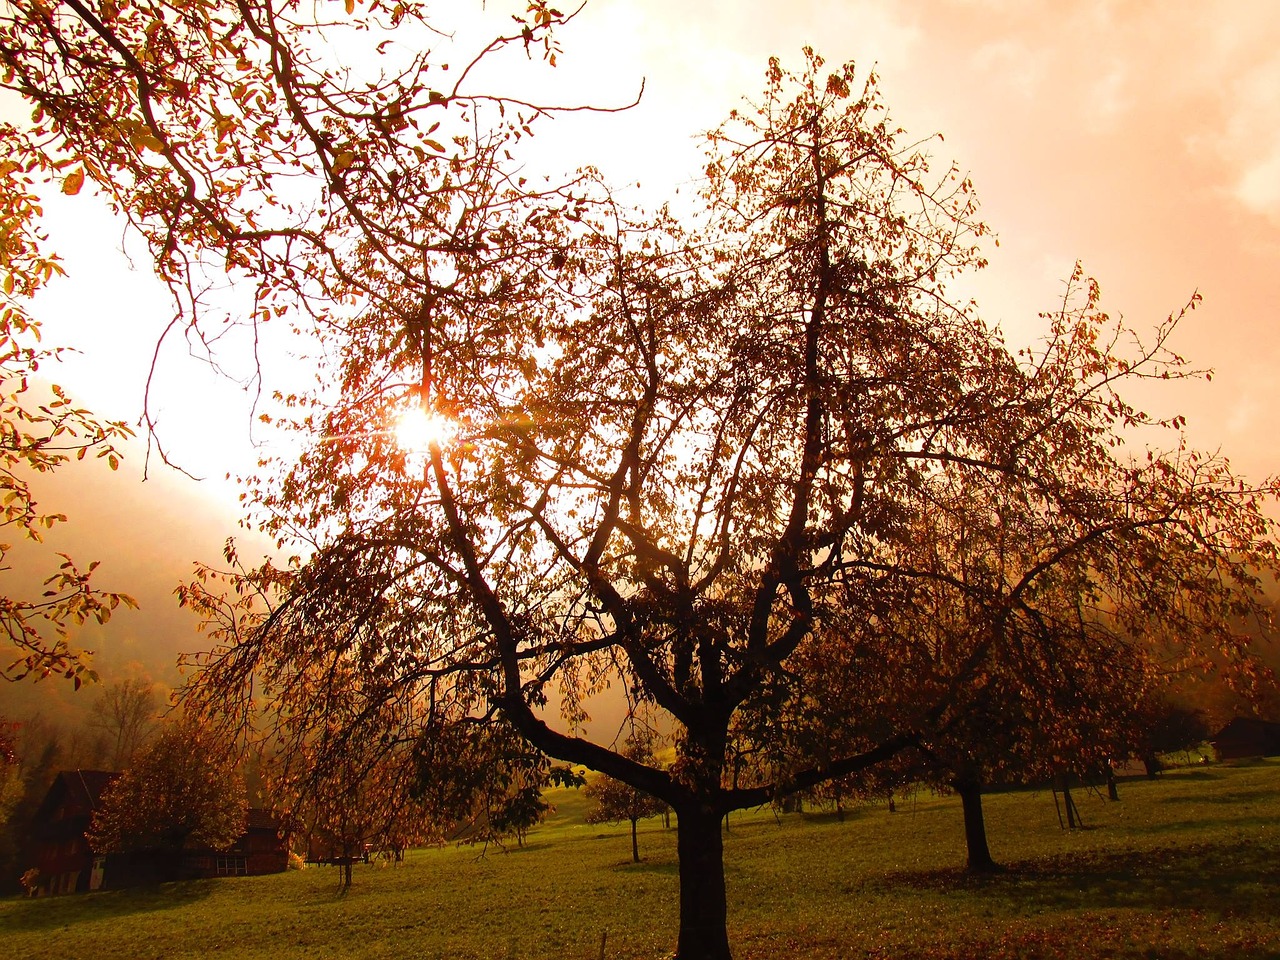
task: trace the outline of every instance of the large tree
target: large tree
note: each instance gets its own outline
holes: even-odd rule
[[[131,765],[104,792],[86,836],[95,851],[102,853],[121,851],[155,851],[170,857],[170,867],[176,871],[182,849],[192,847],[225,848],[245,832],[247,807],[243,782],[235,768],[234,757],[214,731],[192,720],[175,721],[135,757]]]
[[[1113,443],[1146,419],[1115,393],[1119,380],[1181,371],[1162,343],[1139,357],[1120,357],[1087,309],[1073,310],[1050,335],[1076,347],[1079,363],[1046,377],[1037,354],[1020,358],[948,287],[957,272],[981,263],[973,188],[953,169],[932,170],[926,150],[890,123],[874,83],[811,56],[797,76],[771,63],[764,97],[710,136],[703,214],[692,224],[624,210],[590,174],[538,190],[508,164],[536,108],[475,94],[467,67],[445,84],[430,53],[395,60],[400,37],[423,41],[423,6],[370,2],[353,18],[318,25],[303,6],[251,0],[190,5],[67,2],[55,12],[18,2],[0,37],[13,85],[44,112],[37,138],[102,187],[144,232],[195,333],[214,334],[208,284],[225,277],[249,291],[254,324],[288,312],[312,334],[320,381],[314,394],[283,398],[305,452],[250,489],[271,530],[306,558],[284,572],[266,566],[240,580],[268,602],[204,660],[192,701],[255,722],[259,675],[279,686],[322,669],[360,678],[362,706],[299,739],[310,744],[332,722],[335,758],[398,715],[422,733],[499,714],[544,753],[593,768],[665,800],[677,813],[681,960],[729,957],[720,817],[876,763],[954,719],[988,658],[1005,655],[993,638],[953,662],[947,683],[920,683],[903,672],[926,668],[908,656],[870,663],[836,637],[894,619],[895,571],[916,563],[922,489],[1003,486],[1032,505],[1023,515],[1072,519],[1066,552],[1106,540],[1139,563],[1158,558],[1173,579],[1190,544],[1230,561],[1228,586],[1249,590],[1249,564],[1274,559],[1255,491],[1240,486],[1221,463],[1176,452],[1131,465]],[[748,710],[768,737],[804,692],[792,661],[803,647],[818,646],[828,669],[931,692],[900,711],[886,686],[885,709],[869,740],[831,753],[829,739],[779,765],[735,766],[731,730]],[[609,686],[667,717],[678,758],[666,769],[577,734],[593,693]],[[561,18],[538,3],[506,43],[531,50]],[[396,422],[413,409],[439,429],[417,449],[397,441]],[[555,691],[567,723],[546,709]],[[385,39],[385,59],[365,59]]]
[[[211,702],[263,671],[296,670],[318,654],[300,639],[319,624],[335,632],[322,653],[350,660],[389,684],[387,696],[417,702],[438,715],[483,716],[495,708],[544,752],[592,767],[670,803],[677,815],[681,908],[679,957],[728,956],[720,820],[724,814],[870,765],[968,719],[987,676],[1015,662],[1024,625],[1050,655],[1060,649],[1032,597],[1101,562],[1160,579],[1145,612],[1178,615],[1185,603],[1211,613],[1248,607],[1254,566],[1275,560],[1256,491],[1240,487],[1222,462],[1176,451],[1131,464],[1118,447],[1118,429],[1164,428],[1122,401],[1116,385],[1127,378],[1183,374],[1160,328],[1151,347],[1122,357],[1091,292],[1050,320],[1048,345],[1019,360],[967,305],[950,302],[943,281],[977,260],[971,187],[951,170],[931,175],[925,156],[886,124],[873,83],[855,88],[852,67],[825,76],[815,56],[799,77],[772,66],[764,101],[713,135],[704,221],[693,234],[662,215],[645,221],[587,194],[569,217],[541,225],[555,255],[500,241],[521,234],[527,200],[476,194],[467,215],[487,220],[487,249],[451,253],[422,300],[406,296],[398,319],[370,309],[339,349],[340,399],[312,412],[322,439],[273,486],[259,489],[277,530],[317,530],[309,560],[287,576],[277,607],[244,641],[212,652],[199,682]],[[973,587],[981,623],[929,660],[902,628],[904,580],[965,592],[955,571],[921,569],[924,556],[963,558],[920,536],[943,503],[966,504],[958,490],[998,490],[1003,512],[964,507],[986,533],[1019,523],[1036,529],[991,539],[993,554],[1015,536],[1022,568],[988,567]],[[732,736],[738,716],[764,717],[761,737],[776,736],[812,690],[791,667],[806,650],[830,677],[857,677],[880,697],[858,742],[827,735],[783,764],[740,766]],[[669,716],[678,760],[667,770],[566,732],[541,709],[553,689],[573,722],[589,709],[587,693],[611,682]],[[453,426],[417,450],[396,444],[387,426],[414,404]],[[886,654],[836,640],[869,630],[904,642]],[[1170,637],[1172,649],[1205,641],[1181,629]]]

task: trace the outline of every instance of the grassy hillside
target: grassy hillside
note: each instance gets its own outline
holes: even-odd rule
[[[843,824],[828,816],[751,813],[732,816],[726,846],[732,940],[737,958],[1002,957],[1264,958],[1280,954],[1280,761],[1237,767],[1218,766],[1168,773],[1157,782],[1124,781],[1119,804],[1085,792],[1078,797],[1087,830],[1062,832],[1049,792],[1008,793],[987,798],[992,851],[1011,870],[991,879],[969,880],[957,868],[964,858],[958,802],[923,794],[889,814],[883,806],[857,809]],[[580,796],[554,796],[558,813],[519,849],[450,848],[415,851],[403,866],[358,866],[353,890],[340,897],[336,871],[320,867],[272,877],[226,879],[57,898],[0,901],[0,955],[9,958],[267,958],[384,957],[598,959],[603,935],[606,958],[657,958],[671,953],[676,919],[675,836],[655,819],[641,825],[642,864],[631,864],[627,828],[585,826]]]

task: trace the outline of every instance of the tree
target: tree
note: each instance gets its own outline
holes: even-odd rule
[[[108,763],[113,770],[127,767],[157,720],[159,701],[154,684],[141,678],[130,678],[110,684],[102,689],[93,705],[89,725],[103,731],[110,745]]]
[[[151,2],[89,9],[73,0],[53,18],[19,3],[0,40],[16,88],[43,111],[37,137],[111,195],[143,231],[195,334],[218,328],[203,290],[229,279],[251,295],[253,324],[287,313],[318,340],[320,388],[310,396],[285,397],[281,425],[308,441],[302,456],[249,487],[269,529],[307,559],[245,572],[234,584],[263,601],[251,629],[229,632],[201,663],[189,698],[245,729],[255,720],[257,677],[313,685],[320,669],[362,681],[359,710],[295,721],[337,744],[407,727],[410,734],[501,717],[542,753],[602,772],[670,803],[678,818],[681,960],[730,956],[720,820],[726,813],[874,765],[958,718],[1006,632],[990,629],[941,676],[910,654],[868,664],[838,639],[880,625],[893,637],[900,577],[915,570],[924,490],[1003,487],[1029,505],[1020,517],[1068,520],[1055,553],[1109,543],[1113,564],[1163,559],[1172,584],[1191,545],[1227,562],[1224,589],[1203,597],[1207,607],[1249,592],[1255,565],[1275,562],[1260,491],[1239,484],[1223,462],[1177,451],[1130,464],[1114,442],[1148,420],[1117,394],[1122,382],[1182,372],[1161,328],[1152,352],[1125,357],[1098,317],[1076,310],[1050,333],[1080,363],[1068,368],[1017,355],[947,285],[957,272],[980,265],[981,226],[970,182],[953,169],[932,171],[925,150],[889,123],[872,77],[859,85],[851,65],[827,74],[811,52],[798,76],[771,61],[764,97],[711,135],[703,215],[695,224],[624,209],[589,172],[550,187],[529,185],[508,162],[538,108],[468,92],[469,67],[436,86],[429,54],[387,67],[335,69],[380,39],[421,38],[422,6],[372,2],[350,19],[323,25],[251,0],[178,9]],[[734,721],[749,711],[766,743],[810,692],[790,666],[804,646],[834,675],[848,672],[932,694],[904,705],[887,695],[868,739],[845,750],[831,732],[781,765],[735,765]],[[665,769],[561,729],[543,709],[557,687],[571,720],[609,683],[671,720],[678,757]],[[544,44],[563,18],[536,2],[519,30],[487,50]],[[417,449],[397,443],[394,424],[414,409],[443,429]],[[1189,590],[1160,596],[1199,604]]]
[[[447,820],[418,796],[418,758],[415,752],[418,706],[392,696],[379,673],[360,669],[330,643],[301,627],[287,648],[296,655],[258,662],[250,679],[270,709],[239,718],[224,711],[216,689],[190,697],[190,707],[200,706],[205,722],[215,727],[235,719],[228,740],[237,739],[262,779],[262,792],[277,813],[316,844],[312,854],[343,865],[343,890],[352,884],[352,860],[364,857],[369,847],[402,851],[411,844],[441,839]],[[231,541],[226,542],[227,574],[200,567],[194,580],[178,589],[179,603],[195,612],[214,643],[237,646],[259,629],[270,608],[272,592],[288,582],[287,572],[265,581],[248,578]]]
[[[389,682],[388,693],[458,718],[500,713],[543,752],[591,767],[668,802],[677,815],[681,897],[679,957],[728,957],[720,820],[725,813],[864,769],[964,718],[994,664],[1013,662],[1021,623],[1052,653],[1054,632],[1037,625],[1036,590],[1096,563],[1134,577],[1164,577],[1143,612],[1163,604],[1178,627],[1188,599],[1210,612],[1246,606],[1255,566],[1275,561],[1259,506],[1266,492],[1239,486],[1223,462],[1179,451],[1131,464],[1116,447],[1118,430],[1178,428],[1148,419],[1116,393],[1123,380],[1185,373],[1165,344],[1175,317],[1135,356],[1124,356],[1091,287],[1053,319],[1044,350],[1014,357],[968,305],[950,303],[942,285],[951,272],[979,261],[971,242],[980,233],[968,182],[950,171],[931,175],[924,155],[886,125],[873,83],[855,93],[851,66],[825,78],[814,56],[797,78],[774,65],[759,113],[737,115],[712,138],[706,225],[692,235],[663,215],[644,221],[594,193],[539,233],[559,257],[518,245],[452,253],[415,309],[429,310],[430,322],[366,312],[340,351],[341,399],[313,410],[323,440],[259,495],[277,531],[321,530],[268,617],[244,644],[222,646],[205,660],[202,682],[221,699],[260,669],[291,671],[317,654],[298,638],[329,629],[324,655],[347,658]],[[974,490],[998,490],[1004,514],[966,508],[998,556],[1004,519],[1032,526],[1012,582],[993,566],[974,582],[984,620],[932,651],[906,634],[902,583],[927,582],[963,592],[964,578],[919,566],[930,551],[947,564],[964,558],[923,537],[930,513]],[[857,743],[817,728],[820,742],[776,765],[735,765],[734,718],[753,713],[766,743],[814,692],[790,666],[807,649],[827,677],[853,676],[882,697]],[[538,711],[554,683],[574,716],[607,677],[644,705],[666,711],[676,730],[677,762],[664,770],[557,729]],[[516,237],[541,202],[477,191],[466,210],[493,238]],[[414,450],[395,445],[386,426],[414,403],[452,421],[459,436]],[[900,642],[872,653],[838,639],[872,631]],[[282,584],[282,573],[265,566],[250,582]],[[1221,575],[1221,589],[1185,591]],[[1170,644],[1200,642],[1179,628]]]
[[[14,737],[15,725],[0,717],[0,827],[6,831],[23,794],[23,788],[18,756]]]
[[[32,173],[49,169],[46,161],[17,145],[14,128],[0,123],[0,214],[0,365],[0,530],[26,544],[20,556],[20,566],[27,568],[47,532],[67,517],[42,508],[31,485],[36,479],[92,452],[116,470],[120,454],[116,445],[133,433],[124,423],[101,420],[74,403],[60,386],[39,380],[64,351],[41,345],[40,325],[27,314],[24,302],[62,270],[56,259],[44,250],[37,223],[41,208],[33,191]],[[91,581],[97,562],[83,568],[59,552],[39,597],[31,600],[18,593],[0,597],[1,679],[8,681],[61,674],[79,687],[86,678],[93,678],[85,653],[70,646],[73,628],[91,619],[104,623],[120,604],[135,605],[126,594],[101,591]],[[0,572],[15,568],[13,542],[0,543]]]
[[[67,518],[38,504],[32,481],[92,452],[116,470],[120,455],[117,444],[134,434],[123,422],[101,420],[75,404],[61,387],[41,381],[64,350],[42,345],[40,325],[27,313],[26,302],[55,277],[65,273],[55,255],[49,252],[38,222],[42,211],[35,182],[54,175],[59,165],[24,133],[4,122],[0,127],[0,276],[0,490],[4,493],[0,529],[37,551],[47,531]],[[6,642],[0,677],[9,682],[29,676],[63,675],[78,687],[91,674],[85,652],[71,648],[71,630],[91,618],[103,623],[120,604],[135,605],[128,595],[99,590],[91,581],[97,562],[82,568],[64,554],[57,554],[52,571],[43,577],[45,589],[36,600],[17,595],[0,597],[0,630]],[[13,542],[0,544],[0,571],[13,569]],[[84,175],[71,173],[62,186],[67,193],[77,191]],[[13,68],[7,59],[0,59],[6,74]],[[32,563],[24,553],[21,562],[24,567]]]
[[[1137,721],[1128,744],[1130,754],[1143,762],[1148,777],[1154,778],[1162,768],[1160,754],[1192,750],[1204,743],[1212,732],[1203,714],[1197,710],[1176,703],[1168,696],[1157,692],[1140,700],[1135,706]]]
[[[391,757],[381,757],[371,764],[352,752],[343,753],[344,765],[328,767],[323,777],[314,775],[302,781],[280,778],[273,781],[288,807],[287,820],[307,835],[311,856],[342,866],[342,891],[349,889],[353,881],[353,865],[356,860],[367,860],[370,850],[392,851],[398,861],[410,845],[441,839],[442,833],[421,804],[415,803],[405,769]],[[290,784],[296,789],[287,793]]]
[[[666,809],[666,804],[628,784],[605,775],[588,783],[585,790],[586,796],[594,803],[585,816],[588,824],[630,822],[631,840],[633,862],[640,863],[637,830],[639,820],[662,815]],[[641,763],[650,764],[654,761],[651,737],[632,737],[623,752],[624,756]]]
[[[962,800],[970,871],[996,869],[988,847],[980,799],[984,782],[1036,782],[1108,771],[1110,760],[1128,757],[1147,722],[1143,710],[1173,678],[1212,651],[1247,681],[1260,667],[1249,649],[1245,618],[1270,621],[1261,583],[1249,572],[1273,563],[1266,547],[1246,559],[1230,538],[1200,546],[1194,536],[1200,522],[1243,524],[1242,515],[1222,519],[1215,504],[1199,519],[1185,512],[1193,501],[1164,487],[1170,468],[1100,472],[1075,461],[1070,447],[1055,450],[1062,475],[1092,477],[1090,497],[1115,509],[1085,515],[1072,500],[1045,501],[1010,475],[997,486],[955,486],[952,478],[936,477],[916,489],[915,534],[898,540],[892,564],[881,557],[861,566],[881,596],[874,619],[831,622],[837,631],[801,646],[792,669],[806,678],[796,698],[780,705],[776,695],[763,719],[747,716],[740,735],[764,745],[776,764],[786,765],[788,752],[806,756],[875,742],[886,726],[913,726],[923,734],[897,775],[956,790]],[[1051,342],[1036,359],[1037,380],[1075,384],[1081,347],[1095,341],[1105,318],[1092,316],[1097,294],[1090,290],[1081,315],[1064,310],[1054,321],[1055,330],[1078,332]],[[832,646],[839,646],[855,670],[831,671]],[[786,736],[769,739],[770,725],[779,712],[787,714]],[[1070,411],[1073,405],[1058,398],[1052,408]],[[1195,458],[1185,477],[1195,484]]]
[[[552,764],[547,756],[536,751],[506,722],[468,718],[422,731],[416,744],[417,784],[414,793],[434,811],[438,822],[449,824],[449,833],[478,843],[500,842],[513,834],[522,847],[529,830],[555,811],[542,794],[549,786],[580,787],[586,780],[566,766]]]
[[[242,783],[226,745],[208,728],[188,720],[171,724],[134,758],[133,764],[104,791],[86,836],[94,850],[103,854],[120,851],[156,851],[170,858],[170,866],[176,870],[182,849],[190,847],[226,848],[245,832],[247,807]]]

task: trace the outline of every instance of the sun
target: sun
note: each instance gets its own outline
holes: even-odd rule
[[[420,407],[413,407],[400,414],[396,419],[393,434],[397,444],[404,450],[418,452],[425,451],[433,445],[446,446],[457,434],[457,424],[449,418],[433,413],[429,413]]]

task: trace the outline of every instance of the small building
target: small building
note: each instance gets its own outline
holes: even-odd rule
[[[1238,717],[1228,722],[1221,730],[1210,739],[1219,760],[1266,756],[1280,756],[1280,723],[1253,718]]]
[[[190,879],[285,872],[288,866],[289,834],[279,819],[263,808],[248,808],[245,833],[227,849],[189,848],[182,851],[179,862],[160,851],[136,851],[103,855],[93,851],[85,835],[104,791],[120,774],[112,771],[75,770],[59,772],[34,817],[31,844],[33,862],[39,873],[36,889],[43,894],[56,894],[125,887],[171,879]]]

